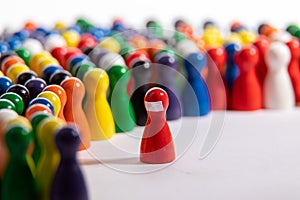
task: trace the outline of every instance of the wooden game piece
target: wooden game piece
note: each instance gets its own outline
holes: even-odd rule
[[[108,100],[109,103],[111,108],[114,119],[115,124],[115,128],[117,133],[122,132],[126,132],[132,130],[135,126],[136,122],[133,107],[129,98],[127,94],[126,87],[128,83],[130,75],[126,67],[122,66],[115,65],[110,68],[107,73],[109,77],[110,89]]]
[[[117,40],[112,37],[105,37],[107,38],[103,38],[103,40],[99,43],[99,47],[106,49],[111,52],[115,53],[119,53],[120,49],[120,45]]]
[[[25,113],[25,117],[28,119],[30,119],[35,113],[40,112],[46,113],[50,115],[52,115],[52,113],[51,109],[47,106],[43,104],[34,104],[29,107],[28,108]]]
[[[162,89],[157,87],[153,87],[146,93],[144,101],[148,113],[148,117],[144,131],[143,136],[140,147],[140,161],[147,163],[152,163],[156,164],[172,162],[175,158],[175,150],[171,132],[166,119],[166,112],[169,102],[167,93]]]
[[[61,108],[61,104],[60,99],[54,92],[48,91],[44,91],[40,93],[37,97],[41,97],[45,98],[49,100],[53,106],[54,110],[54,114],[52,114],[56,117],[57,117],[59,112],[60,112]]]
[[[7,90],[9,87],[13,85],[12,81],[7,77],[3,76],[4,77],[0,77],[0,95],[4,94]]]
[[[31,71],[27,71],[20,73],[17,77],[17,84],[25,85],[25,83],[29,80],[37,78],[37,74],[34,71],[30,70]]]
[[[44,97],[37,97],[32,100],[30,102],[28,106],[29,108],[31,105],[38,104],[42,104],[48,106],[52,113],[53,116],[54,114],[54,107],[51,101],[48,99]]]
[[[72,77],[72,76],[68,71],[64,70],[57,70],[59,71],[55,71],[50,77],[49,82],[52,86],[52,84],[56,85],[60,85],[65,79]]]
[[[37,198],[36,192],[34,176],[35,171],[32,167],[33,162],[31,158],[27,154],[27,150],[32,139],[32,131],[31,126],[27,119],[21,117],[17,117],[29,125],[23,126],[20,124],[15,124],[13,123],[7,126],[6,130],[5,139],[9,153],[9,161],[6,168],[3,179],[2,184],[2,200],[17,200],[21,199],[28,200],[33,200]]]
[[[85,75],[91,70],[97,67],[92,63],[90,62],[88,63],[84,63],[80,64],[76,72],[76,77],[80,79],[82,82],[83,80]]]
[[[18,84],[16,84],[11,86],[7,89],[6,93],[7,92],[12,92],[18,94],[23,99],[24,105],[24,111],[26,110],[30,100],[30,94],[28,90],[25,86]]]
[[[15,104],[11,101],[7,99],[0,99],[0,109],[10,109],[16,111],[17,111]]]
[[[37,128],[40,123],[44,120],[50,117],[51,115],[48,114],[43,112],[36,112],[31,116],[30,121],[32,125],[33,139],[34,144],[34,148],[33,151],[32,156],[35,166],[39,166],[38,165],[41,155],[41,147],[39,142],[37,138]]]
[[[249,46],[243,48],[240,52],[236,54],[235,58],[235,62],[239,68],[239,75],[234,81],[232,86],[231,97],[230,108],[234,110],[238,110],[247,111],[257,110],[262,108],[262,89],[256,74],[256,69],[259,59],[259,54],[255,46]]]
[[[232,43],[227,43],[225,46],[226,55],[227,55],[226,69],[225,74],[225,78],[228,88],[229,96],[231,93],[232,85],[234,81],[237,77],[239,75],[239,71],[237,66],[234,60],[234,57],[237,52],[240,51],[241,47],[238,43],[236,43],[230,42]]]
[[[68,52],[68,48],[66,47],[56,47],[51,51],[51,55],[55,58],[57,59],[61,66],[64,62],[64,57],[67,52]]]
[[[4,75],[2,71],[0,69],[0,77],[3,77]]]
[[[182,115],[182,109],[179,95],[177,90],[175,86],[175,81],[174,81],[176,74],[177,76],[178,63],[176,58],[173,52],[164,52],[164,50],[163,50],[157,54],[154,59],[155,63],[158,65],[154,65],[156,70],[155,70],[157,74],[156,79],[157,86],[161,88],[167,92],[169,99],[169,105],[167,111],[167,120],[174,120],[179,119]]]
[[[114,120],[111,109],[108,102],[106,98],[106,93],[109,86],[109,78],[107,74],[104,70],[97,68],[98,69],[93,69],[88,72],[84,77],[84,84],[87,89],[87,95],[86,100],[84,104],[84,110],[86,114],[91,131],[91,140],[103,140],[111,138],[115,133],[115,125]]]
[[[52,34],[48,36],[47,36],[45,40],[44,47],[47,51],[51,52],[54,48],[59,47],[64,47],[66,46],[66,42],[64,38],[61,35],[57,34]]]
[[[60,119],[53,117],[49,117],[40,123],[37,128],[37,140],[41,147],[41,155],[40,160],[37,167],[37,172],[36,176],[38,191],[38,199],[49,200],[51,192],[51,186],[53,182],[54,176],[57,169],[59,163],[60,157],[59,153],[55,144],[55,134],[64,124]]]
[[[1,70],[5,75],[7,72],[7,71],[12,65],[17,64],[24,64],[24,61],[19,57],[15,55],[12,55],[7,57],[3,59],[2,58],[1,66]]]
[[[60,161],[56,172],[54,178],[51,191],[51,200],[60,200],[64,199],[81,200],[88,200],[88,194],[87,189],[84,178],[79,165],[76,158],[76,151],[80,143],[80,135],[75,127],[69,125],[62,128],[57,131],[55,138],[55,142],[58,149],[60,153],[61,160]]]
[[[5,130],[8,123],[11,120],[18,117],[18,114],[14,111],[10,109],[1,109],[0,112],[0,155],[1,159],[0,166],[0,180],[2,180],[5,168],[7,164],[8,158],[8,152],[4,137],[6,132]]]
[[[37,54],[43,51],[43,47],[40,41],[37,40],[32,38],[29,38],[25,40],[22,46],[24,48],[29,50],[32,56],[33,55]]]
[[[43,69],[42,74],[43,80],[45,80],[48,85],[50,83],[50,79],[52,75],[58,71],[62,71],[63,70],[61,66],[57,65],[51,65],[47,66],[47,67]]]
[[[61,120],[66,121],[64,116],[63,111],[67,101],[67,96],[65,91],[61,86],[57,85],[50,85],[46,87],[43,91],[50,91],[54,93],[59,97],[61,104],[61,108],[58,114],[58,116]]]
[[[144,105],[143,102],[144,97],[146,93],[152,86],[150,83],[150,79],[152,75],[152,68],[150,62],[144,61],[138,61],[132,66],[132,70],[131,72],[134,79],[134,80],[135,89],[130,99],[133,106],[136,118],[136,124],[140,126],[144,126],[146,122],[147,118],[147,113]]]
[[[268,71],[264,81],[263,94],[264,104],[265,108],[272,109],[292,109],[295,105],[295,97],[292,84],[287,70],[288,66],[291,59],[291,54],[289,49],[284,43],[280,42],[273,42],[266,53],[266,57],[265,57],[268,68]]]
[[[18,94],[10,92],[9,92],[7,93],[6,93],[2,95],[1,95],[0,99],[5,99],[9,100],[15,105],[16,111],[20,116],[23,112],[24,108],[24,103],[22,98]]]
[[[85,93],[85,88],[83,84],[78,78],[73,77],[71,78],[66,79],[61,83],[61,87],[65,90],[67,96],[67,100],[66,104],[64,108],[64,116],[67,122],[71,122],[75,123],[77,128],[80,130],[81,138],[81,144],[79,148],[81,150],[90,148],[91,133],[88,121],[87,120],[85,113],[83,112],[82,105],[83,100]]]
[[[77,32],[73,30],[69,30],[65,31],[62,35],[62,36],[64,39],[68,47],[77,47],[78,44],[80,40],[80,34]]]
[[[36,79],[32,79],[28,80],[25,84],[26,89],[27,88],[30,93],[30,96],[31,100],[37,97],[43,90],[47,85],[45,81],[43,79],[39,78],[34,78]]]
[[[264,80],[267,73],[267,67],[265,59],[265,55],[270,45],[270,44],[269,40],[265,37],[261,35],[262,36],[259,36],[257,40],[253,43],[256,47],[258,51],[260,59],[259,60],[259,61],[256,72],[260,83],[261,87],[263,87]]]
[[[188,82],[186,85],[182,95],[183,111],[184,116],[202,116],[206,115],[210,112],[211,108],[210,95],[209,97],[208,89],[201,75],[201,72],[206,65],[206,58],[204,54],[199,52],[197,53],[192,53],[187,56],[184,61],[184,65],[187,72],[188,78]]]
[[[6,72],[6,76],[10,78],[11,79],[13,83],[17,83],[17,76],[22,73],[25,72],[26,72],[30,71],[28,67],[24,64],[20,63],[19,63],[12,65]]]
[[[288,71],[293,87],[295,96],[296,104],[299,104],[300,102],[300,70],[299,66],[300,50],[300,44],[298,39],[292,39],[286,43],[290,50],[291,56],[291,58],[288,67]]]
[[[98,64],[97,62],[97,67],[106,70],[106,71],[110,69],[111,66],[117,65],[121,66],[125,66],[125,62],[122,56],[116,53],[109,52],[99,59]]]
[[[20,48],[16,50],[15,51],[20,58],[22,58],[26,65],[29,66],[29,62],[31,58],[31,54],[29,50],[25,48]]]
[[[211,100],[211,106],[212,110],[226,110],[227,106],[228,95],[227,86],[226,84],[222,73],[226,62],[226,53],[223,47],[216,47],[208,49],[207,54],[207,62],[208,72],[206,81]]]

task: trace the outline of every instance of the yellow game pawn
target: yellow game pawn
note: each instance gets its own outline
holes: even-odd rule
[[[103,48],[114,53],[119,53],[121,49],[119,42],[115,39],[111,37],[106,37],[108,38],[104,38],[99,44],[99,47]]]
[[[39,199],[44,200],[50,200],[50,195],[52,182],[60,160],[60,156],[55,143],[55,133],[65,124],[59,119],[54,117],[50,117],[50,118],[43,120],[37,129],[37,139],[41,146],[41,157],[39,162],[37,166],[37,173],[36,177],[38,190]]]
[[[62,35],[66,42],[68,47],[77,47],[78,44],[80,40],[80,34],[77,32],[73,30],[68,30],[66,31],[62,34]]]
[[[17,83],[17,79],[18,75],[22,73],[22,72],[29,71],[30,71],[29,67],[24,64],[20,63],[18,63],[13,65],[7,70],[6,75],[8,77],[12,80],[12,82],[16,84]]]
[[[115,126],[113,117],[112,112],[107,100],[106,93],[109,86],[109,78],[106,72],[101,69],[97,68],[89,71],[85,76],[83,81],[85,86],[87,90],[87,97],[84,106],[84,110],[86,114],[90,128],[91,132],[91,140],[103,140],[111,138],[115,133]]]
[[[0,77],[4,76],[3,72],[0,70]]]
[[[43,97],[49,100],[52,104],[54,108],[54,116],[57,117],[59,112],[60,112],[61,107],[61,103],[60,99],[54,92],[48,91],[43,91],[45,92],[41,92],[37,97]]]

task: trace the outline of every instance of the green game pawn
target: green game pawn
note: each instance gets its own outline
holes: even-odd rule
[[[32,157],[36,167],[37,165],[38,167],[38,163],[40,159],[42,153],[41,152],[41,147],[39,141],[38,143],[37,134],[37,129],[38,125],[46,119],[50,117],[50,115],[46,113],[41,112],[37,112],[39,113],[34,114],[30,120],[32,125],[33,133],[34,151],[33,149]]]
[[[10,154],[10,158],[2,181],[2,200],[33,200],[37,199],[35,184],[32,168],[30,166],[30,158],[27,154],[27,150],[30,143],[32,139],[31,129],[25,126],[18,124],[14,124],[6,128],[5,140]],[[26,120],[24,117],[22,120]]]
[[[4,108],[9,109],[16,111],[17,110],[15,104],[11,101],[7,99],[0,99],[0,109],[6,109]]]
[[[19,55],[18,56],[22,58],[27,66],[29,66],[29,64],[31,57],[31,52],[27,49],[23,48],[19,48],[21,49],[17,49],[15,52]]]
[[[92,63],[83,63],[85,64],[81,64],[78,69],[76,73],[76,77],[80,79],[82,81],[83,81],[84,75],[89,71],[92,69],[96,68],[96,66]]]
[[[116,133],[125,132],[132,130],[135,127],[136,123],[133,107],[127,93],[126,88],[127,85],[130,77],[130,75],[126,67],[122,66],[113,66],[107,71],[110,81],[109,80],[110,86],[110,91],[108,99],[109,102],[111,107],[115,123]]]
[[[15,105],[16,111],[20,116],[23,112],[24,108],[24,104],[23,100],[18,94],[10,92],[3,94],[0,98],[1,99],[5,99],[9,100]]]

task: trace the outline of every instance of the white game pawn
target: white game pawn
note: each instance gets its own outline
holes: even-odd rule
[[[65,39],[60,35],[58,34],[52,34],[49,36],[47,36],[45,41],[44,46],[45,50],[49,51],[50,53],[54,48],[58,47],[62,47],[67,46],[66,43]]]
[[[265,58],[268,70],[266,77],[264,81],[263,89],[264,105],[265,108],[274,109],[292,109],[295,105],[295,97],[292,84],[287,70],[291,57],[289,49],[284,43],[280,42],[273,42],[270,47],[266,53]]]
[[[28,38],[28,40],[27,38],[23,44],[23,48],[29,49],[28,50],[32,53],[30,54],[34,55],[43,51],[43,47],[40,41],[37,40],[32,38]]]

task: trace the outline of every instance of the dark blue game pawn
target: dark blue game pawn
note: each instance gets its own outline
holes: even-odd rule
[[[51,65],[47,67],[42,71],[42,76],[43,80],[45,80],[48,85],[50,82],[50,77],[55,73],[58,71],[62,71],[64,69],[61,66],[57,65]]]
[[[152,70],[151,63],[150,63],[146,61],[137,61],[132,67],[133,70],[131,72],[134,79],[135,85],[135,89],[130,99],[131,102],[133,106],[136,118],[136,124],[140,126],[144,126],[147,120],[147,112],[144,105],[144,99],[145,95],[150,88],[153,87],[153,84],[150,84],[150,80],[152,75]]]
[[[28,80],[25,84],[26,89],[27,88],[30,93],[30,96],[31,100],[37,97],[38,93],[39,95],[47,85],[45,81],[44,80],[40,78],[38,78],[34,79]]]
[[[84,177],[81,170],[76,158],[76,153],[80,143],[80,136],[76,128],[70,125],[62,128],[58,131],[55,137],[55,142],[60,153],[61,159],[54,178],[51,191],[51,200],[88,200],[88,195],[87,188],[85,182]]]
[[[28,106],[29,107],[32,105],[37,104],[41,104],[45,105],[50,108],[50,109],[52,113],[53,116],[54,114],[54,108],[52,103],[47,99],[43,97],[36,97],[38,98],[33,98],[35,99],[31,100]]]
[[[6,92],[12,92],[18,94],[22,98],[24,103],[24,107],[23,114],[24,114],[28,106],[30,99],[30,93],[26,87],[20,84],[15,84],[8,88]]]
[[[60,85],[61,82],[66,79],[72,77],[72,76],[68,71],[64,70],[61,70],[57,71],[53,74],[52,75],[50,78],[49,83],[49,84],[53,85],[52,84]]]
[[[34,79],[38,77],[36,73],[35,72],[30,70],[31,71],[27,71],[20,73],[17,77],[17,83],[23,85],[29,80]]]
[[[9,87],[13,85],[12,80],[11,82],[10,78],[3,76],[4,77],[0,77],[0,96],[6,92]]]
[[[227,83],[229,93],[231,92],[232,84],[239,74],[239,70],[236,64],[235,65],[234,57],[237,51],[238,52],[241,48],[241,47],[239,44],[235,43],[229,43],[225,45],[225,49],[227,57],[226,62],[226,66],[225,79]]]
[[[158,83],[157,87],[164,89],[167,93],[169,97],[169,107],[168,107],[166,115],[167,115],[167,120],[174,120],[178,119],[182,116],[182,112],[180,98],[174,82],[177,72],[178,64],[177,60],[174,55],[170,54],[171,53],[162,52],[155,56],[155,62],[159,64],[160,65],[154,65],[156,66],[157,76],[157,80],[156,82]]]
[[[204,80],[201,75],[201,71],[206,65],[206,59],[204,54],[199,52],[195,53],[190,53],[184,61],[184,65],[187,72],[188,78],[188,83],[185,88],[183,92],[182,99],[184,116],[201,116],[205,115],[209,113],[211,109],[211,104],[208,89]]]

